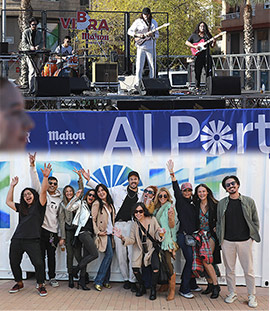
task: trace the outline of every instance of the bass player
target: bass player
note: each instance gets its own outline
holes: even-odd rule
[[[209,46],[214,47],[216,42],[214,38],[213,39],[211,43],[206,45],[204,49],[200,50],[201,45],[199,45],[199,43],[208,41],[208,40],[212,38],[212,36],[210,32],[209,31],[207,24],[204,22],[200,22],[196,27],[195,31],[192,34],[185,43],[187,46],[198,51],[196,54],[195,59],[195,72],[196,90],[199,91],[200,85],[201,75],[203,67],[205,68],[206,76],[206,77],[211,76],[212,76],[212,60],[210,54],[210,50]]]
[[[135,45],[137,49],[136,64],[136,76],[134,88],[137,89],[139,84],[139,82],[142,78],[142,74],[146,57],[149,65],[149,77],[154,78],[156,74],[156,40],[159,36],[158,30],[155,30],[158,26],[157,22],[152,18],[151,10],[148,8],[144,8],[141,14],[140,18],[136,19],[128,30],[128,35],[133,36],[135,40]]]

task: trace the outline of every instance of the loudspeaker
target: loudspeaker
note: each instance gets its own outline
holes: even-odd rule
[[[36,96],[41,96],[39,97],[48,96],[69,96],[70,94],[70,86],[69,77],[36,77]]]
[[[8,54],[8,42],[0,42],[0,55]]]
[[[71,77],[69,78],[70,88],[70,93],[76,94],[80,94],[81,93],[85,90],[88,90],[89,88],[84,78],[82,77]]]
[[[240,77],[227,76],[225,77],[207,77],[208,94],[213,95],[241,95],[241,84]]]
[[[169,91],[171,88],[170,82],[168,78],[142,78],[139,83],[139,93],[142,95],[158,96],[162,95],[166,96],[169,95]]]
[[[99,63],[93,62],[92,67],[92,82],[118,82],[118,63]]]

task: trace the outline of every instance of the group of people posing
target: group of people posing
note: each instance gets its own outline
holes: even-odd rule
[[[220,250],[222,249],[223,260],[226,270],[226,277],[229,294],[225,299],[225,303],[232,303],[237,299],[235,279],[235,268],[237,254],[244,272],[248,291],[248,306],[257,307],[252,256],[252,240],[259,242],[259,221],[254,200],[239,193],[240,180],[235,176],[226,176],[221,184],[230,195],[218,202],[214,197],[210,188],[205,184],[198,184],[193,192],[193,187],[189,182],[185,182],[180,187],[174,173],[174,161],[168,160],[167,166],[172,182],[174,200],[168,188],[151,185],[143,189],[139,188],[140,178],[138,172],[132,170],[128,175],[128,186],[119,185],[109,189],[103,184],[98,184],[91,179],[89,170],[73,169],[78,175],[78,188],[77,192],[71,185],[64,186],[63,196],[58,189],[58,180],[50,174],[52,169],[50,164],[44,164],[42,184],[40,184],[35,164],[36,155],[29,154],[31,180],[33,188],[27,188],[22,191],[19,203],[14,203],[13,192],[19,178],[13,177],[5,203],[19,214],[19,222],[10,244],[10,264],[16,283],[9,291],[14,294],[24,287],[22,277],[21,262],[24,251],[28,254],[36,272],[37,288],[41,296],[47,296],[45,284],[45,259],[47,254],[49,283],[53,288],[60,285],[55,278],[55,253],[58,244],[67,246],[67,268],[69,276],[68,287],[74,288],[74,278],[78,278],[77,287],[90,291],[87,269],[87,264],[98,258],[100,252],[104,254],[94,281],[94,288],[98,291],[111,288],[110,279],[111,264],[115,250],[124,283],[124,289],[129,289],[139,297],[146,294],[146,289],[150,289],[149,300],[155,300],[158,292],[168,291],[167,300],[173,300],[175,296],[176,275],[173,262],[176,258],[176,251],[180,248],[185,259],[185,264],[182,272],[179,293],[182,297],[189,299],[194,297],[193,291],[209,294],[212,299],[218,298],[220,290],[215,265],[221,262]],[[168,284],[164,284],[157,290],[160,268],[159,250],[155,245],[159,245],[165,254],[166,262],[169,272]],[[205,276],[208,284],[204,291],[196,284],[197,276]],[[86,186],[91,188],[84,194],[83,177],[87,180]],[[188,241],[191,235],[196,245],[192,247]],[[72,265],[75,257],[77,266]]]

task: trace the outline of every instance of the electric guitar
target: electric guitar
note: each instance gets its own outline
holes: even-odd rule
[[[170,24],[171,23],[166,23],[158,27],[143,34],[144,36],[143,38],[139,37],[136,37],[139,33],[135,34],[135,36],[134,36],[136,45],[141,45],[145,42],[151,39],[151,37],[149,37],[150,34],[155,32],[160,29],[164,27],[168,27]]]
[[[203,40],[205,39],[202,39],[198,42],[197,43],[193,43],[193,45],[195,45],[199,47],[198,49],[194,48],[191,48],[192,55],[195,56],[202,52],[204,49],[205,51],[207,47],[207,43],[208,44],[218,37],[223,35],[224,33],[225,35],[225,31],[223,32],[222,32],[217,35],[206,41]]]

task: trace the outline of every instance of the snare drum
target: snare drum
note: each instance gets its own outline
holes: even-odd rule
[[[66,66],[62,68],[57,70],[54,74],[55,77],[78,77],[78,74],[76,70],[70,67]]]
[[[45,65],[43,70],[42,71],[42,76],[45,77],[52,77],[57,70],[57,66],[55,62],[47,62]]]

